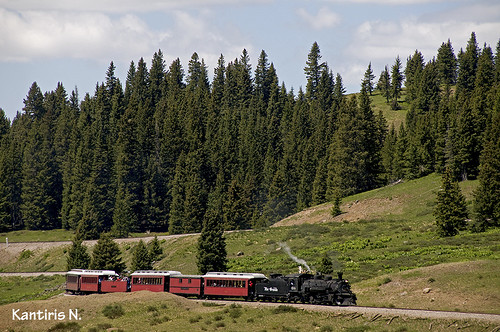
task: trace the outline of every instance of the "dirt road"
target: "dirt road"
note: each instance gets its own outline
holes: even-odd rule
[[[413,318],[444,319],[463,320],[475,320],[500,324],[500,315],[491,314],[473,313],[438,311],[411,309],[387,308],[382,308],[355,306],[344,307],[304,304],[285,304],[299,308],[300,310],[317,311],[348,314],[352,313],[354,315],[359,314],[374,317],[378,315],[386,317],[394,317],[396,318],[402,316]],[[251,302],[238,302],[238,304],[256,307],[269,307],[283,305],[279,303]],[[235,302],[233,301],[213,301],[209,301],[221,304],[230,304]]]
[[[0,243],[0,255],[16,256],[24,250],[34,251],[39,249],[46,250],[57,247],[62,246],[67,246],[71,245],[72,241],[55,241],[51,242],[9,242],[8,245],[5,243]],[[154,237],[150,235],[149,237],[135,238],[125,238],[113,239],[118,243],[137,242],[142,239],[143,241],[147,242],[151,241]],[[181,234],[162,236],[158,236],[158,240],[167,239],[171,239],[189,236],[197,235],[198,233],[194,234]],[[90,247],[95,245],[97,242],[97,240],[88,240],[83,242],[83,244]]]

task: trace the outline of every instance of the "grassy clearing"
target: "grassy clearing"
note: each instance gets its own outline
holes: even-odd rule
[[[42,299],[46,299],[63,292],[64,290],[64,276],[49,276],[41,275],[36,277],[0,277],[0,305],[10,303],[24,301],[29,301]]]
[[[50,242],[55,241],[69,241],[74,237],[74,232],[72,231],[60,229],[44,231],[46,230],[21,230],[4,233],[0,233],[0,238],[1,242],[5,243],[7,237],[9,242],[35,242],[46,241]]]
[[[500,264],[496,261],[477,261],[473,262],[450,263],[437,265],[384,275],[379,277],[357,283],[353,287],[359,302],[367,306],[384,307],[413,308],[417,307],[422,309],[469,312],[478,312],[500,314]]]
[[[390,104],[387,104],[385,97],[382,96],[379,91],[374,91],[370,99],[371,101],[372,110],[374,111],[374,114],[378,114],[381,111],[387,121],[389,128],[393,123],[397,130],[400,126],[405,121],[409,106],[404,100],[404,98],[406,95],[405,90],[403,90],[403,98],[399,102],[401,109],[399,110],[391,110]]]
[[[81,296],[63,296],[48,300],[19,303],[0,306],[0,326],[7,330],[18,331],[46,331],[58,325],[61,330],[65,327],[79,328],[83,331],[101,331],[113,328],[125,331],[144,331],[148,330],[165,331],[307,331],[313,330],[325,332],[330,331],[429,331],[429,325],[435,330],[444,330],[453,325],[454,328],[463,328],[467,326],[472,330],[490,330],[494,328],[493,324],[459,321],[416,319],[389,316],[373,317],[365,315],[288,310],[286,306],[271,308],[242,306],[237,304],[218,306],[205,306],[195,300],[189,300],[168,294],[144,292]],[[12,320],[12,309],[20,309],[20,312],[43,310],[62,312],[66,314],[66,319],[61,321],[24,321]],[[123,308],[123,314],[110,318],[105,315],[110,307]],[[77,310],[81,320],[69,320],[68,309]]]

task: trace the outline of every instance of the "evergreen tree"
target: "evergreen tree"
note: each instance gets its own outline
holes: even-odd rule
[[[124,271],[126,267],[124,263],[122,262],[120,249],[116,242],[114,242],[109,233],[102,233],[93,250],[91,263],[90,266],[91,269],[104,270],[113,270],[118,273]]]
[[[115,168],[116,174],[116,198],[113,213],[113,223],[112,230],[115,236],[126,237],[132,231],[140,228],[140,223],[142,218],[141,211],[142,195],[143,191],[142,172],[140,168],[140,160],[138,155],[139,145],[136,137],[136,123],[134,117],[134,113],[132,109],[127,109],[121,121],[121,128],[116,148],[116,164]]]
[[[223,228],[222,226],[223,222],[222,212],[220,208],[210,209],[205,217],[201,234],[198,240],[197,267],[200,273],[204,274],[210,271],[215,271],[222,272],[227,270],[227,258],[226,245]]]
[[[362,85],[371,96],[372,94],[372,93],[374,89],[374,85],[373,81],[375,78],[375,76],[371,67],[371,62],[370,62],[366,71],[365,70],[364,78],[362,82]]]
[[[457,59],[454,53],[452,45],[450,40],[448,39],[447,43],[443,42],[441,46],[438,51],[436,62],[438,71],[439,79],[441,83],[448,87],[455,84],[457,76]]]
[[[88,269],[91,261],[91,258],[87,251],[87,247],[82,244],[82,240],[76,238],[72,241],[72,245],[68,252],[67,263],[67,270],[76,269]]]
[[[329,274],[333,273],[333,264],[327,253],[325,252],[321,258],[317,271],[323,274]]]
[[[395,109],[399,109],[398,100],[401,94],[402,87],[404,78],[404,76],[401,69],[401,61],[399,57],[400,56],[397,56],[394,65],[392,66],[391,73],[391,89],[392,87],[391,95],[393,99],[392,105],[392,109],[397,110]]]
[[[485,140],[484,148],[481,154],[481,160],[479,176],[479,186],[474,195],[474,219],[473,230],[478,231],[483,231],[489,227],[498,227],[500,224],[500,136],[500,112],[497,110],[488,128]]]
[[[321,58],[320,49],[318,43],[314,42],[308,55],[308,59],[306,63],[306,67],[304,69],[307,81],[306,88],[306,96],[310,101],[316,98],[319,83],[322,70],[326,63],[321,62]]]
[[[495,56],[494,60],[495,66],[495,81],[496,83],[500,83],[500,39],[499,39],[496,46]]]
[[[466,47],[466,51],[459,53],[458,61],[459,65],[457,81],[457,93],[461,93],[470,94],[474,89],[474,85],[476,74],[477,65],[479,54],[479,50],[476,39],[476,35],[473,31]]]
[[[160,260],[162,258],[163,252],[162,247],[161,249],[160,243],[156,235],[155,236],[153,240],[152,240],[148,243],[149,251],[149,256],[152,262],[153,263]]]
[[[140,240],[133,250],[133,255],[132,259],[131,268],[132,271],[143,270],[150,270],[153,268],[152,265],[152,261],[146,246],[142,240]]]
[[[377,88],[386,99],[386,101],[388,104],[391,96],[391,83],[389,71],[387,66],[385,66],[385,68],[381,73],[379,77],[379,80],[377,84]]]
[[[10,150],[11,144],[11,138],[9,134],[10,127],[10,123],[6,117],[4,112],[0,107],[0,231],[3,232],[10,230],[12,226],[11,215],[13,207],[12,200],[13,196],[12,189],[11,177],[15,171],[12,167],[13,157]]]
[[[49,113],[44,109],[43,102],[40,106],[37,93],[33,93],[33,85],[25,102],[25,112],[33,118],[23,155],[22,177],[21,211],[25,225],[28,229],[52,229],[60,226],[59,219],[59,212],[61,201],[61,193],[62,189],[60,180],[59,169],[55,159],[55,152],[53,144],[52,127],[55,114],[52,108]],[[35,104],[39,106],[34,107]]]
[[[407,95],[406,93],[406,101],[411,102],[418,97],[417,95],[420,84],[420,79],[424,66],[424,59],[422,54],[417,49],[412,57],[411,55],[407,60],[407,64],[405,70],[406,83],[405,83]]]
[[[440,102],[440,85],[438,77],[438,73],[436,63],[434,60],[432,60],[426,64],[421,73],[420,81],[417,87],[415,104],[417,108],[421,110],[425,113],[430,111],[437,112]]]
[[[437,194],[437,203],[434,211],[434,215],[436,219],[437,231],[440,236],[453,236],[458,234],[459,230],[463,230],[466,225],[466,220],[468,216],[467,208],[465,198],[461,192],[457,182],[453,181],[453,177],[450,171],[448,169],[443,175],[441,188]]]

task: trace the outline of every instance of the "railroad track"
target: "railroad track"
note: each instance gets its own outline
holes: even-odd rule
[[[417,318],[462,320],[473,320],[486,322],[500,324],[500,315],[494,314],[472,313],[461,312],[439,311],[415,309],[389,308],[368,307],[360,306],[331,306],[308,304],[279,303],[273,302],[253,302],[237,301],[241,305],[257,307],[272,307],[282,305],[293,306],[300,310],[313,311],[328,312],[336,314],[352,314],[355,320],[357,315],[365,315],[377,319],[376,317],[384,317],[391,318],[404,317]],[[221,304],[229,304],[237,302],[228,300],[197,300],[203,303],[203,301]]]

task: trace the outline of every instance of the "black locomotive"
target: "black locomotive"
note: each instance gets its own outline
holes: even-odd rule
[[[256,283],[255,288],[255,296],[256,300],[269,301],[297,302],[318,304],[337,305],[356,305],[356,295],[352,292],[348,281],[342,278],[342,273],[338,273],[338,278],[335,279],[328,275],[324,275],[318,274],[314,275],[307,273],[284,275],[280,274],[271,274],[269,279]]]

